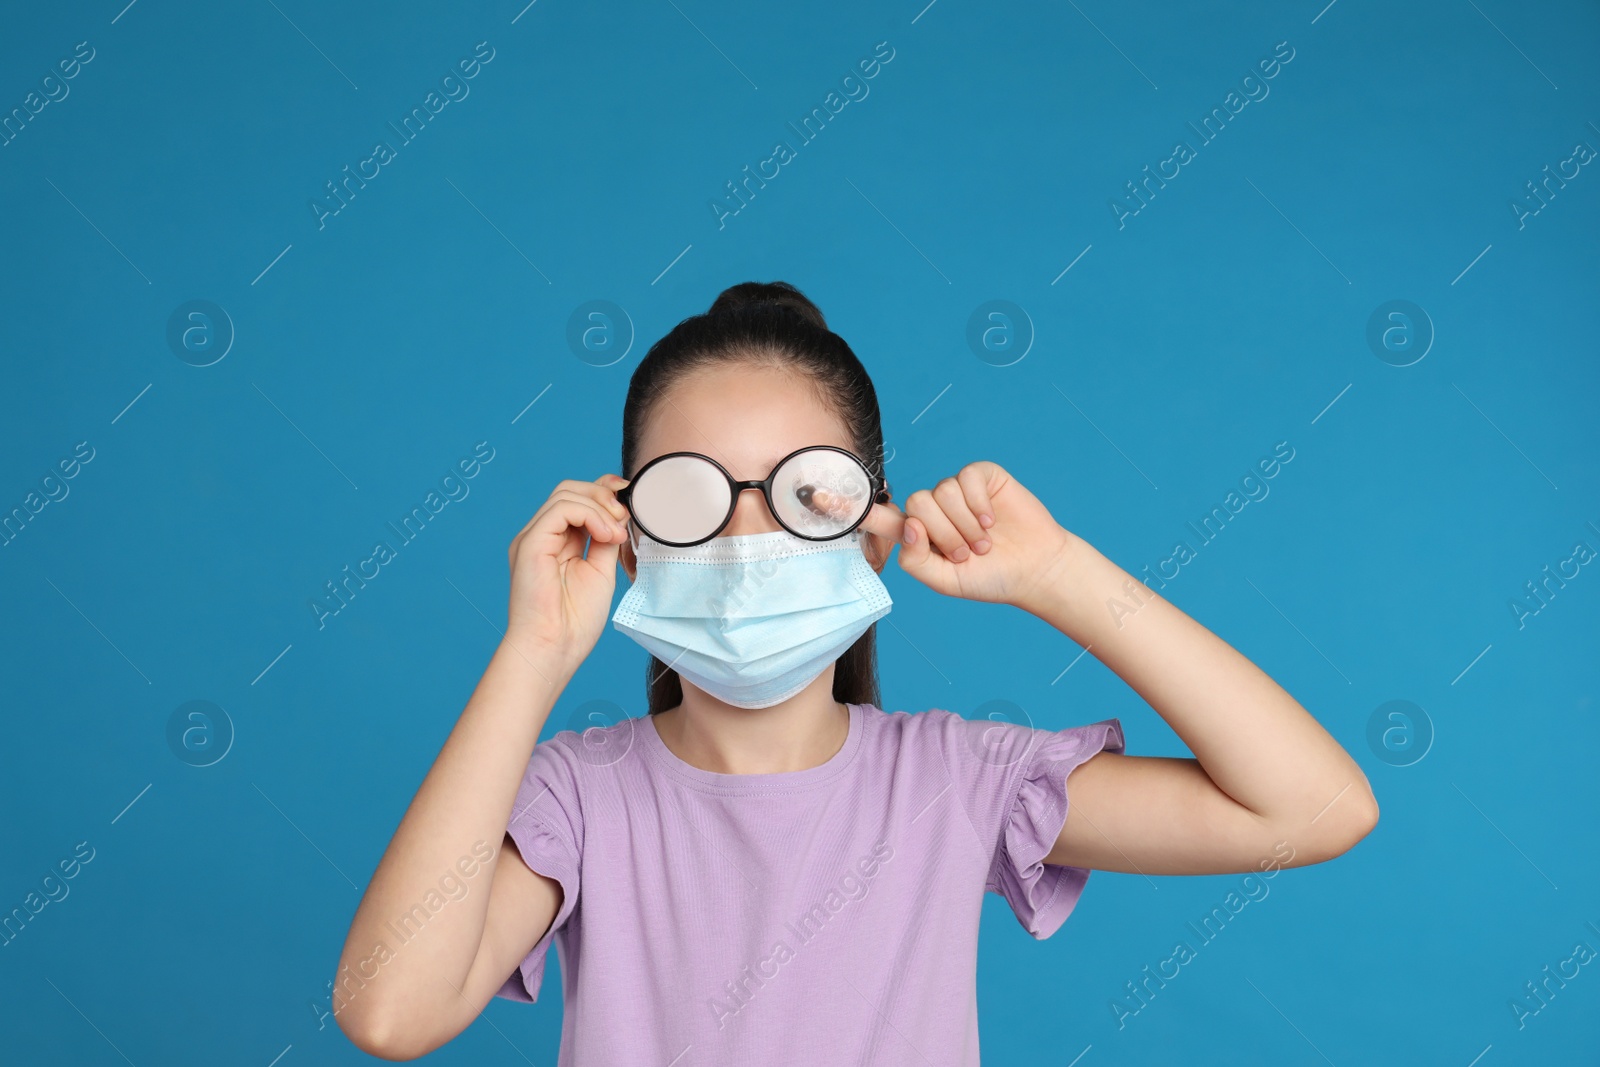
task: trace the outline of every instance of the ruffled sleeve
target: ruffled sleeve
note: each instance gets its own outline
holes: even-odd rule
[[[1078,766],[1101,751],[1124,752],[1124,737],[1120,719],[1112,718],[1091,724],[1057,731],[1030,731],[1038,741],[1022,762],[1003,815],[1000,840],[985,889],[1003,896],[1027,933],[1040,940],[1051,936],[1063,923],[1078,901],[1090,873],[1088,868],[1044,864],[1043,859],[1051,851],[1066,820],[1068,808],[1067,777]]]
[[[550,926],[496,993],[498,997],[529,1003],[536,1002],[541,986],[549,947],[579,903],[582,844],[582,817],[574,787],[575,781],[565,747],[546,740],[536,745],[513,806],[507,830],[521,856],[504,856],[503,862],[525,862],[529,869],[558,881],[562,889],[562,902]]]

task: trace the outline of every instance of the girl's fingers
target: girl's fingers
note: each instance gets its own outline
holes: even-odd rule
[[[907,517],[904,526],[904,539],[898,552],[901,569],[935,590],[947,591],[954,579],[953,572],[955,564],[933,551],[927,528],[920,517]]]
[[[907,512],[916,518],[926,533],[931,546],[952,562],[959,562],[970,555],[967,543],[934,493],[927,490],[920,490],[907,500]]]
[[[619,543],[627,538],[626,531],[622,524],[605,511],[598,502],[586,495],[567,490],[557,490],[541,513],[531,532],[534,537],[545,535],[565,538],[573,528],[585,529],[594,541]],[[581,538],[578,546],[581,551]]]
[[[625,532],[622,537],[614,540],[590,540],[586,560],[604,572],[613,572],[619,560],[622,543],[628,539]]]
[[[873,503],[860,527],[867,532],[876,534],[892,542],[904,544],[906,516],[892,503]]]
[[[572,493],[563,496],[561,500],[574,506],[578,510],[563,512],[570,526],[584,526],[595,540],[620,542],[626,538],[625,516],[620,518],[603,503],[586,494]]]
[[[962,484],[951,476],[941,480],[934,488],[933,495],[962,542],[953,546],[946,554],[957,553],[952,558],[965,558],[963,550],[969,551],[979,540],[985,540],[984,528],[979,524],[976,514],[970,507]]]
[[[980,529],[992,526],[994,521],[993,505],[989,494],[988,481],[989,472],[983,463],[975,462],[967,465],[955,476],[965,493],[967,505],[978,522]],[[980,534],[980,540],[986,538],[988,534]]]
[[[589,500],[619,522],[626,522],[629,516],[626,507],[615,497],[615,490],[627,484],[625,480],[612,475],[602,475],[601,479],[591,482],[568,479],[560,481],[546,501],[535,514],[524,530],[534,526],[555,500],[563,498],[577,498]]]
[[[914,573],[927,561],[931,554],[931,550],[925,525],[914,517],[907,517],[904,524],[903,538],[899,553],[899,557],[902,568]]]
[[[616,498],[615,491],[627,484],[626,480],[608,473],[591,482],[572,480],[565,480],[558,485],[556,489],[573,492],[588,497],[593,500],[618,520],[625,522],[628,517],[627,508]]]
[[[593,483],[582,483],[602,501],[613,516],[625,524],[630,517],[627,509],[616,497],[616,491],[628,485],[628,480],[614,474],[606,473]]]
[[[627,508],[615,498],[615,491],[628,484],[627,480],[608,472],[593,482],[565,479],[559,482],[549,498],[544,502],[513,539],[509,551],[510,559],[515,559],[520,543],[544,518],[558,499],[587,498],[598,508],[603,508],[608,518],[624,526],[624,536],[618,540],[626,539],[625,525],[628,520]]]

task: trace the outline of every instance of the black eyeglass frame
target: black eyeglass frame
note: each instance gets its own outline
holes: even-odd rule
[[[837,534],[821,537],[812,537],[792,529],[784,522],[772,500],[771,491],[776,473],[791,459],[803,452],[826,450],[842,453],[857,463],[866,474],[872,491],[871,503],[885,504],[889,502],[886,478],[880,473],[871,472],[864,461],[849,449],[827,445],[812,445],[797,449],[777,461],[765,479],[741,481],[734,478],[728,470],[711,457],[691,451],[680,451],[663,454],[647,462],[626,485],[614,494],[627,509],[631,520],[654,541],[673,547],[692,547],[714,539],[725,529],[737,508],[742,492],[753,488],[761,491],[770,512],[781,527],[793,535],[809,541],[827,541],[846,536],[861,525],[871,510],[870,505],[854,523]],[[631,501],[632,491],[639,479],[655,465],[669,458],[690,456],[707,461],[723,475],[732,491],[728,510],[713,532],[705,537],[689,542],[678,542],[663,540],[650,531],[634,514]]]

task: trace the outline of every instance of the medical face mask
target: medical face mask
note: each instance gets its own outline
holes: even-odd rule
[[[861,530],[827,541],[807,541],[784,530],[718,538],[688,548],[663,545],[640,533],[636,538],[637,576],[613,615],[612,624],[686,679],[725,703],[749,709],[770,707],[802,691],[893,606],[888,591],[863,555]]]

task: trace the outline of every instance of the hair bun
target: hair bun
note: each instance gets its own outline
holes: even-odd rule
[[[820,309],[791,284],[781,281],[763,283],[751,281],[731,286],[721,292],[707,311],[708,316],[766,305],[775,305],[789,309],[820,329],[828,329]]]

